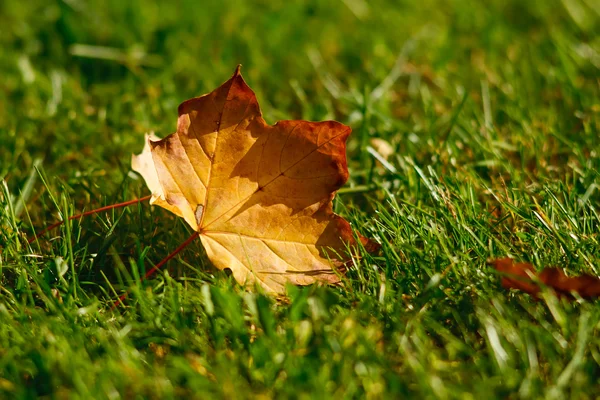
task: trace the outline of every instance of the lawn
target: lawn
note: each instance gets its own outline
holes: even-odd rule
[[[0,398],[96,399],[139,398],[237,398],[594,399],[600,395],[600,311],[598,300],[564,300],[545,290],[540,299],[500,287],[500,277],[487,260],[508,256],[542,267],[555,264],[570,274],[600,275],[600,3],[596,0],[384,1],[197,1],[3,0],[0,7]],[[347,145],[350,179],[337,195],[334,207],[357,231],[381,244],[381,252],[354,260],[342,287],[290,287],[280,298],[241,288],[229,273],[212,268],[197,240],[152,278],[139,284],[138,279],[192,234],[184,220],[146,202],[74,220],[29,244],[27,239],[54,222],[80,212],[149,195],[142,178],[130,169],[131,154],[141,151],[145,133],[152,131],[163,137],[175,130],[179,102],[211,91],[230,77],[239,63],[270,124],[282,119],[337,120],[354,128]],[[126,306],[110,310],[115,298],[129,290]]]

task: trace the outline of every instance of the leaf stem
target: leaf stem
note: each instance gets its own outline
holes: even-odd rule
[[[113,209],[118,208],[124,207],[144,201],[150,199],[151,195],[132,200],[99,208],[92,210],[79,214],[72,216],[63,221],[59,221],[49,226],[42,230],[42,231],[32,238],[28,239],[28,243],[31,244],[32,243],[48,232],[62,225],[65,221],[77,219],[86,216]]]
[[[196,231],[187,239],[172,252],[168,256],[163,259],[146,273],[139,281],[141,282],[143,281],[152,275],[165,264],[174,257],[181,251],[185,248],[195,239],[200,235],[200,232]],[[127,292],[122,295],[119,298],[113,305],[110,310],[114,310],[119,304],[123,305],[123,301],[127,296],[130,292]]]

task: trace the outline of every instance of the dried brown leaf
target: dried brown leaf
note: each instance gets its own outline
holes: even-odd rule
[[[555,267],[549,268],[544,268],[541,272],[536,272],[534,266],[528,263],[516,263],[510,258],[503,258],[492,261],[490,264],[502,273],[502,285],[507,289],[518,289],[530,294],[537,296],[541,290],[543,285],[553,289],[559,296],[572,298],[574,292],[583,298],[591,298],[600,296],[600,278],[586,274],[578,276],[570,277],[565,274],[563,270]]]

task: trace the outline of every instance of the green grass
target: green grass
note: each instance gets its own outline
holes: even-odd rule
[[[525,294],[501,289],[498,275],[485,263],[488,258],[511,256],[538,266],[559,265],[571,274],[583,272],[600,275],[600,193],[600,5],[598,0],[388,1],[216,2],[80,1],[0,1],[0,357],[0,398],[248,398],[593,399],[600,393],[600,312],[598,301],[563,301],[546,292],[539,302]],[[355,262],[344,288],[290,287],[287,297],[279,299],[242,290],[228,274],[212,269],[198,243],[190,246],[153,279],[137,285],[134,281],[191,234],[183,221],[165,211],[143,204],[68,223],[29,246],[26,238],[62,217],[149,194],[141,179],[130,171],[130,154],[139,151],[148,130],[163,136],[175,130],[177,105],[185,99],[208,92],[230,77],[239,62],[248,84],[255,90],[268,123],[296,117],[313,120],[336,119],[353,127],[348,150],[351,179],[336,200],[336,208],[359,231],[382,244],[382,253]],[[387,140],[395,150],[386,164],[379,163],[370,147],[373,137]],[[116,294],[131,287],[129,307],[109,311]]]

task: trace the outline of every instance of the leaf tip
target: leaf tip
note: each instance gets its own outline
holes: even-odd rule
[[[241,70],[242,64],[238,64],[235,71],[233,75],[233,77],[241,76]]]

